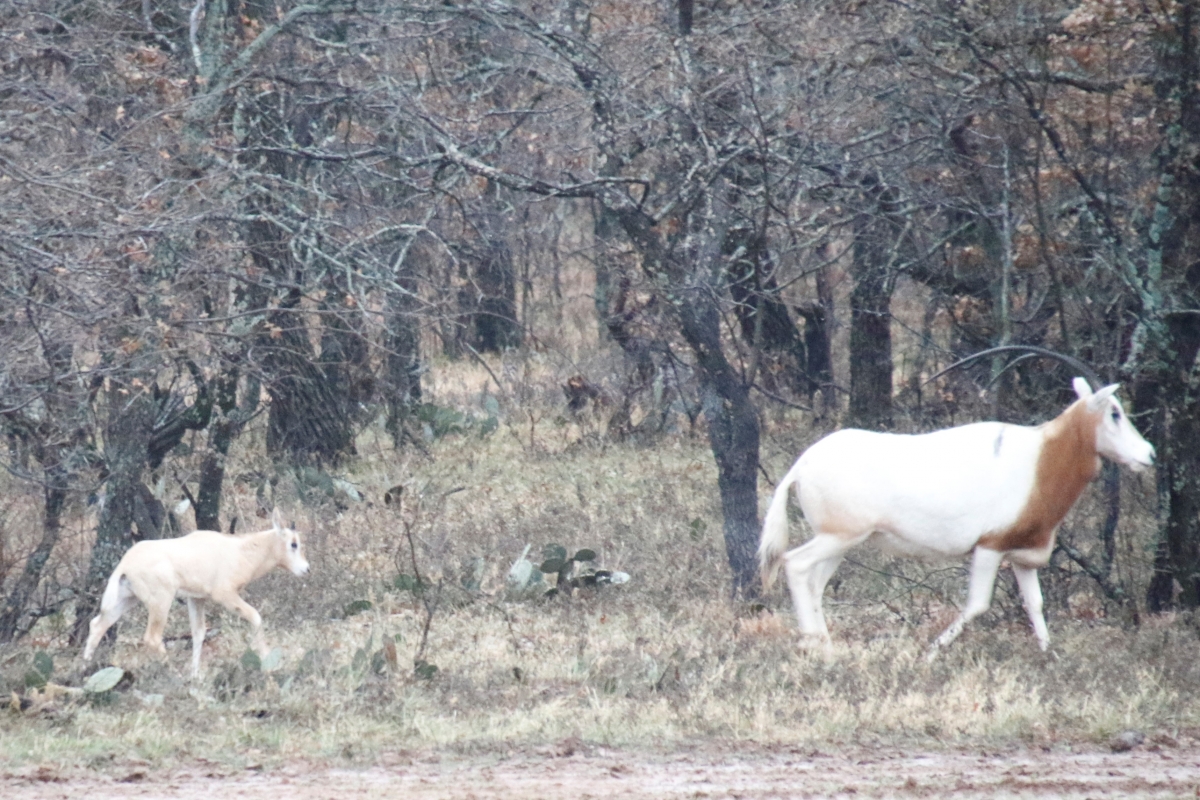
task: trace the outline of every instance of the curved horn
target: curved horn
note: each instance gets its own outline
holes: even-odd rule
[[[1025,358],[1016,359],[1004,368],[1006,370],[1014,366],[1032,355],[1056,360],[1076,370],[1091,383],[1093,387],[1100,387],[1103,382],[1093,368],[1077,358],[1048,349],[1030,345],[1005,345],[987,349],[968,356],[943,369],[922,383],[923,386],[949,372],[985,357],[1001,353],[1021,353],[1026,354]]]

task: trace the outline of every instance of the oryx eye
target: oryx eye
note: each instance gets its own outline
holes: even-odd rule
[[[1120,410],[1114,408],[1111,413],[1111,418],[1113,422],[1119,422],[1121,417]]]
[[[295,550],[298,549],[298,542],[294,541],[291,544],[291,549]]]

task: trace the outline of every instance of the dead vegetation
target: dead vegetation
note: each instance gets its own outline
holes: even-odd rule
[[[303,757],[370,764],[396,748],[437,747],[470,754],[572,739],[604,746],[663,747],[700,740],[808,746],[893,744],[944,747],[1004,742],[1040,746],[1084,742],[1103,744],[1130,728],[1176,743],[1200,736],[1200,712],[1193,688],[1200,683],[1200,622],[1192,616],[1142,617],[1140,626],[1111,611],[1085,575],[1049,569],[1047,615],[1054,637],[1050,653],[1039,653],[1011,581],[999,583],[994,609],[932,666],[922,659],[931,637],[954,615],[967,565],[902,562],[864,553],[847,563],[827,594],[828,615],[836,622],[833,655],[798,650],[782,591],[763,606],[731,601],[711,455],[702,432],[665,433],[652,443],[611,442],[549,407],[540,415],[501,415],[492,431],[471,423],[429,438],[422,447],[395,452],[375,429],[360,437],[358,462],[338,478],[353,494],[300,498],[296,482],[276,481],[274,498],[309,535],[310,576],[270,575],[247,591],[283,656],[265,663],[248,656],[243,628],[221,615],[206,645],[203,682],[188,684],[187,614],[176,608],[168,631],[168,659],[159,663],[138,647],[141,610],[122,620],[118,642],[96,656],[128,671],[127,681],[102,697],[47,693],[36,684],[81,686],[86,677],[77,651],[66,647],[70,607],[43,619],[30,637],[0,651],[0,671],[11,700],[1,735],[4,768],[33,764],[103,765],[129,757],[166,765],[201,756],[232,765],[281,763]],[[552,598],[510,591],[507,572],[528,544],[535,555],[549,544],[595,551],[595,567],[629,573],[627,585],[576,588]],[[767,414],[767,472],[777,477],[814,431],[798,412]],[[1119,569],[1144,576],[1150,525],[1128,503]],[[486,417],[473,368],[465,366],[437,398],[467,419]],[[236,510],[248,518],[258,502],[252,482],[234,483]],[[1087,499],[1068,522],[1083,541],[1094,513]],[[241,460],[230,472],[253,472],[266,466]],[[1127,486],[1130,494],[1153,491],[1150,479]],[[254,432],[236,458],[257,452]]]

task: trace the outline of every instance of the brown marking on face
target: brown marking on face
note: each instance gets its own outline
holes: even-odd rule
[[[1048,547],[1054,532],[1098,470],[1098,456],[1096,450],[1096,429],[1099,415],[1088,412],[1086,401],[1081,400],[1074,403],[1056,418],[1044,424],[1044,441],[1038,457],[1032,493],[1014,524],[1008,528],[986,534],[979,540],[978,546],[1001,552],[1020,549],[1042,550]]]

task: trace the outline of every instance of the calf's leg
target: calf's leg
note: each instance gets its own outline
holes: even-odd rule
[[[133,606],[136,599],[126,585],[122,584],[116,602],[107,608],[102,604],[100,611],[90,622],[89,633],[83,656],[85,661],[89,661],[93,655],[99,643],[111,626],[117,622],[129,608]]]
[[[192,638],[192,679],[198,678],[200,674],[200,666],[202,646],[206,633],[206,627],[204,601],[202,598],[188,598],[187,602]]]
[[[222,592],[213,594],[212,599],[226,608],[239,614],[250,623],[252,630],[252,647],[260,657],[265,657],[269,652],[262,631],[262,620],[261,615],[235,592]]]
[[[164,601],[159,597],[155,597],[146,602],[148,617],[147,627],[143,639],[145,645],[162,656],[166,656],[166,650],[163,640],[171,603],[174,599],[173,595]]]

